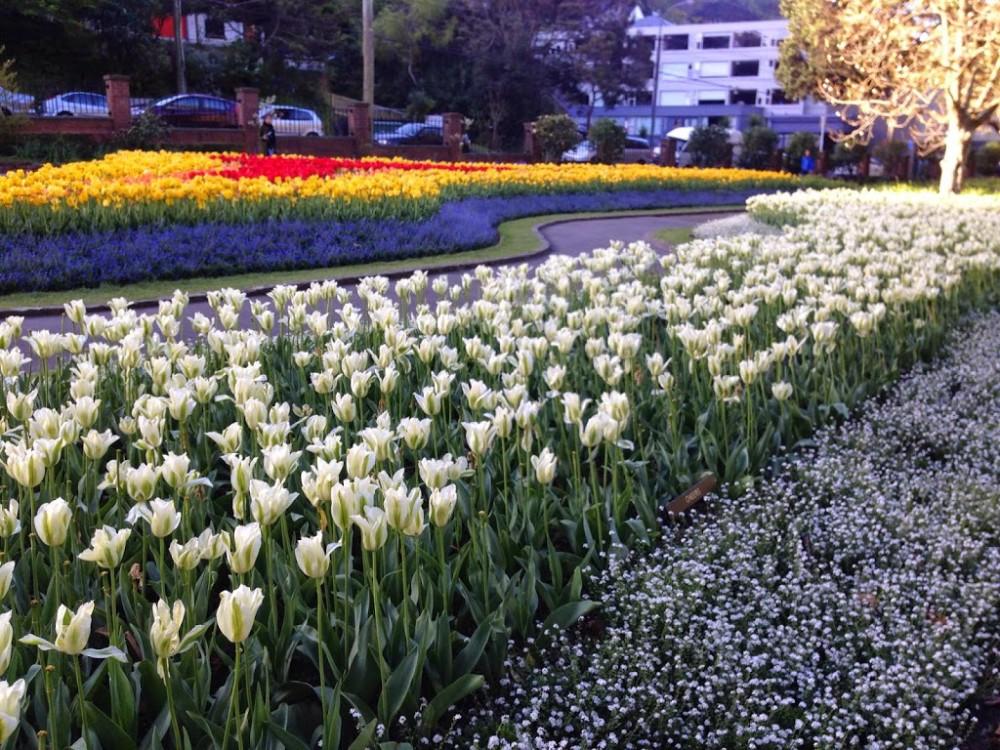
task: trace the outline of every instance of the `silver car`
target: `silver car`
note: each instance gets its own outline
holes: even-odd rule
[[[34,108],[34,97],[30,95],[13,92],[0,86],[0,114],[8,116],[14,114],[26,114],[32,112]]]
[[[42,102],[41,113],[46,116],[90,116],[95,117],[108,116],[109,112],[106,97],[102,94],[86,92],[68,92],[48,99]]]
[[[274,104],[261,110],[260,117],[261,122],[269,114],[272,118],[272,123],[278,136],[323,136],[323,124],[317,113],[312,110],[294,106]]]

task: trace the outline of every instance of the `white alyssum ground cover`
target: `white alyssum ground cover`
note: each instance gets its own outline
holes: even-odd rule
[[[715,499],[711,511],[682,526],[660,546],[612,565],[597,581],[595,596],[603,601],[603,626],[564,636],[541,655],[528,652],[510,661],[508,675],[481,708],[456,719],[456,728],[441,746],[488,748],[860,748],[874,750],[958,747],[968,726],[977,682],[997,657],[1000,592],[1000,334],[1000,313],[992,312],[954,334],[947,357],[932,366],[918,367],[880,401],[875,398],[847,425],[818,433],[814,448],[790,455],[771,477],[739,499]]]
[[[731,237],[748,234],[765,235],[776,235],[781,234],[782,228],[758,221],[748,214],[742,213],[733,216],[729,216],[704,222],[692,228],[692,236],[697,239],[708,239],[720,237]]]

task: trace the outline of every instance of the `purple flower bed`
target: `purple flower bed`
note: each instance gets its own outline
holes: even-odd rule
[[[368,220],[340,222],[278,221],[241,225],[211,223],[192,226],[153,227],[86,234],[70,234],[40,238],[25,236],[0,236],[0,292],[42,291],[156,280],[333,266],[466,250],[490,245],[498,239],[497,224],[510,219],[541,214],[686,206],[707,206],[743,203],[747,197],[767,191],[762,189],[737,191],[631,191],[524,196],[468,199],[444,205],[436,215],[420,221]]]

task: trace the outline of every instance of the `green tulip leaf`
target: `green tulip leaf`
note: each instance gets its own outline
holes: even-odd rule
[[[420,654],[419,650],[415,649],[410,651],[397,668],[393,670],[386,687],[387,693],[388,709],[387,724],[391,724],[393,719],[397,714],[410,691],[416,673]]]
[[[436,695],[430,702],[423,713],[422,721],[426,727],[434,726],[449,708],[483,687],[485,680],[483,676],[478,674],[465,674],[455,680]]]

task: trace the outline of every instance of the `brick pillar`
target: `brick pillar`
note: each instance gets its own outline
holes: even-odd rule
[[[450,161],[457,161],[461,159],[464,130],[464,118],[460,113],[450,112],[442,115],[443,124],[442,127],[444,145],[448,147]]]
[[[661,142],[660,165],[668,167],[677,167],[676,150],[676,141],[671,138],[663,138]]]
[[[524,151],[526,158],[529,162],[538,162],[542,160],[541,145],[536,137],[534,127],[534,122],[527,122],[523,124],[524,130]]]
[[[354,138],[357,151],[363,155],[372,147],[372,133],[371,108],[368,103],[355,103],[348,108],[348,125],[349,135]]]
[[[260,147],[257,118],[259,109],[259,89],[251,87],[240,87],[235,90],[236,100],[236,105],[237,126],[243,130],[244,136],[244,153],[255,153],[259,151]]]
[[[110,74],[104,76],[104,80],[108,110],[115,130],[124,130],[129,128],[131,121],[130,86],[130,78],[125,75]]]

